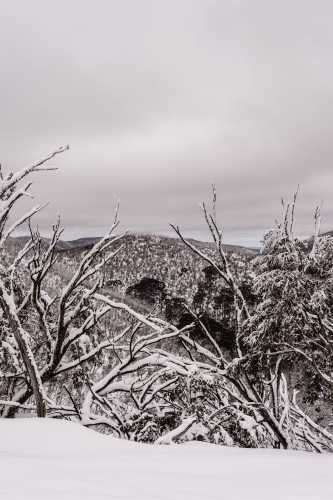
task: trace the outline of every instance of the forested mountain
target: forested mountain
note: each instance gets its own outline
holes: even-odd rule
[[[232,297],[227,287],[216,271],[204,262],[177,238],[144,234],[127,235],[114,247],[114,251],[120,250],[114,259],[105,265],[103,271],[105,282],[103,289],[109,296],[123,300],[145,313],[154,309],[174,324],[182,327],[192,322],[191,316],[184,309],[184,304],[190,305],[223,346],[231,350],[234,345],[232,330]],[[68,242],[60,240],[57,244],[57,262],[53,268],[53,280],[65,283],[70,271],[77,266],[84,256],[100,238],[84,238]],[[249,277],[248,263],[256,256],[255,252],[240,246],[222,245],[243,291],[249,295]],[[188,241],[215,259],[217,255],[214,244],[189,239]],[[11,238],[8,247],[12,253],[16,251],[29,241],[29,237]],[[42,238],[42,245],[48,246],[50,240]]]
[[[195,288],[197,284],[204,276],[203,270],[206,266],[197,255],[192,252],[177,238],[140,234],[138,235],[127,235],[115,246],[115,250],[121,247],[120,251],[114,259],[105,268],[107,283],[109,287],[123,291],[139,282],[144,278],[154,279],[163,282],[172,296],[182,296],[189,299],[196,293]],[[80,246],[60,253],[60,260],[64,265],[67,259],[79,261],[83,254],[91,249],[92,244],[80,247]],[[224,247],[228,254],[234,254],[244,260],[253,258],[255,253],[243,247],[227,245]],[[195,242],[196,247],[204,250],[213,256],[216,252],[213,243]]]

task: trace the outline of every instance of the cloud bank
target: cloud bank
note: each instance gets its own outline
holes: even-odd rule
[[[215,180],[219,196],[218,217],[227,242],[250,246],[258,244],[263,231],[273,226],[280,213],[280,196],[290,200],[298,182],[300,187],[295,230],[302,236],[311,235],[314,207],[324,198],[323,230],[333,229],[333,138],[333,3],[329,0],[248,1],[244,0],[139,0],[74,0],[40,1],[2,0],[0,6],[0,57],[2,69],[0,83],[0,158],[4,171],[19,168],[61,145],[70,144],[70,150],[57,158],[58,172],[35,174],[32,192],[38,196],[38,202],[50,201],[49,206],[35,218],[46,236],[59,209],[66,229],[65,238],[102,235],[111,223],[115,195],[120,198],[122,227],[138,231],[171,234],[168,222],[178,223],[186,235],[201,239],[208,237],[197,202],[211,199],[210,181]]]

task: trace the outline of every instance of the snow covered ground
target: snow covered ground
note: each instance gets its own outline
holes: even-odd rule
[[[8,420],[0,419],[0,500],[39,500],[66,499],[77,500],[121,499],[132,500],[199,500],[301,499],[333,499],[333,455],[322,455],[299,452],[271,450],[236,449],[195,442],[182,445],[163,446],[138,444],[103,435],[70,422],[48,419],[22,419]]]

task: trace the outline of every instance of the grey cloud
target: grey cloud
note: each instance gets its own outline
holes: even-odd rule
[[[178,223],[187,235],[207,237],[198,204],[202,199],[211,200],[210,181],[215,179],[219,195],[219,217],[228,242],[258,242],[263,231],[272,226],[280,211],[279,196],[290,199],[297,184],[301,184],[296,228],[301,236],[311,233],[313,210],[324,197],[324,229],[332,229],[333,143],[331,139],[333,119],[333,5],[331,1],[290,0],[286,1],[205,0],[179,1],[142,0],[104,1],[2,0],[0,7],[0,57],[1,63],[0,100],[1,160],[5,169],[16,169],[62,144],[70,143],[70,150],[57,159],[59,172],[36,174],[33,191],[41,202],[49,200],[50,204],[36,219],[46,234],[57,211],[61,210],[67,238],[101,234],[107,229],[113,209],[114,193],[121,198],[121,217],[123,225],[137,231],[169,232],[168,221]]]

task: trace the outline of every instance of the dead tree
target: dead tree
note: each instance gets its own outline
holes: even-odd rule
[[[18,185],[20,181],[33,172],[45,170],[53,170],[57,167],[44,166],[45,162],[67,149],[60,148],[43,157],[37,161],[24,168],[16,173],[10,172],[4,177],[0,171],[0,199],[1,203],[0,214],[0,249],[2,249],[7,239],[17,227],[31,218],[36,213],[43,208],[39,205],[34,207],[15,222],[7,229],[4,229],[11,210],[17,201],[23,196],[32,197],[28,191],[32,181],[27,182],[21,189]],[[3,280],[0,279],[0,302],[18,346],[28,374],[36,401],[38,417],[45,417],[45,401],[42,383],[28,340],[27,335],[21,325],[18,317],[13,295],[7,290]]]
[[[53,234],[49,246],[45,249],[42,244],[42,239],[38,230],[31,230],[31,240],[17,257],[11,267],[11,283],[15,283],[18,267],[23,264],[28,270],[30,276],[31,284],[20,303],[13,302],[20,327],[26,323],[36,325],[30,335],[30,348],[38,377],[42,388],[45,405],[49,409],[55,407],[45,388],[48,383],[59,375],[91,360],[101,351],[112,344],[109,339],[105,338],[82,356],[76,352],[73,348],[80,340],[84,336],[91,332],[110,309],[110,305],[105,304],[96,300],[96,293],[104,286],[102,268],[121,250],[120,246],[114,251],[110,250],[126,233],[116,237],[113,232],[118,224],[118,205],[117,203],[114,221],[109,232],[84,255],[67,283],[51,298],[46,291],[46,283],[59,255],[56,251],[56,247],[62,232],[60,225],[60,216],[53,228]],[[12,402],[24,404],[32,394],[29,387],[21,381],[16,392],[12,398]],[[18,406],[14,405],[11,413],[17,410]]]

